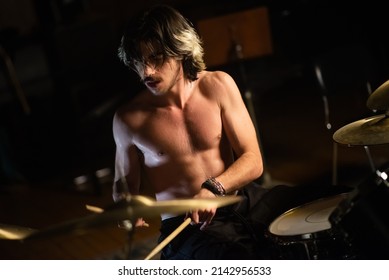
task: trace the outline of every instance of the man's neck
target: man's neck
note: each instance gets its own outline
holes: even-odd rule
[[[180,109],[184,109],[185,105],[192,95],[195,82],[196,81],[190,81],[183,78],[180,78],[174,85],[166,94],[157,97],[158,101],[159,104],[165,107],[175,107]]]

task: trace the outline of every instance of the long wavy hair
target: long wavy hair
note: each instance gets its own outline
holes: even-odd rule
[[[143,55],[141,49],[141,45],[146,47],[152,54],[158,53],[162,55],[164,62],[167,57],[172,57],[182,61],[183,69],[185,77],[192,81],[197,79],[197,74],[206,68],[206,66],[203,58],[204,54],[202,43],[198,35],[191,22],[182,16],[178,11],[171,7],[166,5],[157,5],[136,17],[129,22],[122,36],[120,45],[118,49],[118,56],[125,65],[135,70],[134,63],[144,61]]]

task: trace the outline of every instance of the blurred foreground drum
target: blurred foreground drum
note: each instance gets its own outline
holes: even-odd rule
[[[329,217],[332,227],[337,228],[341,233],[347,243],[352,245],[355,255],[355,259],[389,259],[389,191],[388,182],[380,178],[377,174],[373,174],[370,178],[361,184],[354,190],[349,195],[346,200],[342,201]]]
[[[303,259],[349,259],[352,255],[351,247],[337,230],[332,227],[329,221],[329,216],[341,202],[347,198],[348,193],[343,193],[336,195],[319,199],[287,211],[277,218],[270,224],[268,231],[268,236],[274,245],[276,253],[278,259],[290,259],[294,260]]]

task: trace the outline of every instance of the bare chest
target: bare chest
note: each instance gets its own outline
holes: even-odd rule
[[[145,153],[149,153],[152,155],[159,155],[182,156],[215,148],[219,145],[222,135],[222,127],[220,115],[220,111],[217,106],[205,105],[200,106],[188,106],[183,110],[176,108],[167,108],[154,110],[148,114],[143,123],[139,128],[136,133],[135,139],[139,148]]]

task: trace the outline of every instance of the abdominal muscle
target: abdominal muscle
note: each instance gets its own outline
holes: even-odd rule
[[[188,155],[178,159],[170,159],[167,155],[162,165],[150,167],[145,166],[144,173],[145,179],[150,185],[155,194],[156,200],[160,201],[165,200],[187,199],[192,197],[199,192],[202,183],[208,178],[212,176],[216,176],[223,172],[227,166],[231,164],[232,160],[232,157],[227,155],[221,156],[219,150]],[[166,213],[161,215],[162,219],[177,216],[175,214]]]

